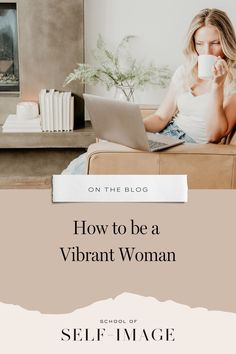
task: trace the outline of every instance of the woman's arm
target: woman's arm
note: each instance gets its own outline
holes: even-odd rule
[[[236,93],[230,95],[224,102],[224,94],[223,89],[218,88],[214,91],[210,100],[211,102],[209,114],[213,119],[209,120],[208,125],[208,138],[209,142],[217,142],[224,136],[228,135],[235,125],[236,123]]]
[[[175,87],[173,83],[171,83],[167,93],[163,101],[157,111],[152,115],[151,115],[144,119],[144,125],[146,130],[150,132],[158,132],[164,129],[168,123],[172,118],[176,111],[177,106],[176,105],[176,91]]]
[[[225,101],[224,105],[224,109],[228,124],[228,128],[226,132],[226,135],[228,135],[234,127],[236,124],[236,93],[230,95],[228,99]]]
[[[224,135],[225,137],[228,127],[228,123],[224,108],[224,87],[222,86],[223,87],[218,87],[212,88],[210,95],[209,103],[207,111],[207,118],[208,124],[207,128],[208,140],[210,142],[218,142]]]
[[[208,127],[208,142],[219,142],[221,138],[229,133],[233,127],[236,122],[236,94],[230,95],[224,102],[224,83],[227,75],[228,69],[226,62],[220,58],[217,62],[213,70],[213,78],[212,85],[207,113]]]

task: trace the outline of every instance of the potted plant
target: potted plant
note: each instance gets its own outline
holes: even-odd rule
[[[118,45],[115,50],[109,50],[101,35],[99,35],[97,42],[96,48],[93,52],[93,56],[96,64],[92,65],[84,63],[79,63],[72,73],[69,74],[65,81],[65,85],[69,84],[71,81],[78,80],[82,83],[95,85],[99,83],[102,84],[109,90],[114,87],[121,92],[127,101],[134,101],[134,93],[136,89],[143,89],[147,84],[156,85],[164,88],[168,84],[171,74],[169,68],[166,66],[157,67],[151,63],[146,64],[142,61],[137,61],[132,55],[129,50],[130,42],[136,36],[125,36]]]

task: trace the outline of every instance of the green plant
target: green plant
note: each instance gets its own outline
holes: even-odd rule
[[[167,66],[157,67],[151,63],[146,64],[142,61],[138,62],[131,54],[129,50],[130,42],[136,36],[125,36],[121,41],[115,50],[108,50],[106,44],[101,35],[99,35],[97,42],[96,48],[93,52],[93,56],[95,60],[95,64],[93,65],[79,63],[72,73],[69,74],[65,81],[65,85],[69,84],[71,81],[78,80],[82,83],[89,84],[95,84],[102,83],[106,88],[108,90],[115,86],[120,88],[129,102],[135,90],[144,88],[144,86],[148,84],[155,85],[165,88],[168,83],[170,78],[170,71]]]

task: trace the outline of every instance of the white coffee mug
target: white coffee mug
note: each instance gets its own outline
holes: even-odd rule
[[[213,76],[212,69],[217,59],[217,57],[213,55],[199,55],[198,58],[198,77],[201,79],[206,80],[210,80]]]

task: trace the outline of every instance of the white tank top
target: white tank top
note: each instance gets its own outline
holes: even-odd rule
[[[184,75],[185,71],[184,66],[180,66],[175,72],[172,78],[172,83],[175,85],[177,93],[177,98],[176,102],[178,111],[175,118],[175,121],[178,126],[198,143],[208,143],[207,134],[207,123],[205,118],[208,105],[208,102],[210,93],[202,94],[204,95],[195,96],[191,93],[191,89],[186,88],[184,84]],[[233,88],[230,93],[236,92]]]

